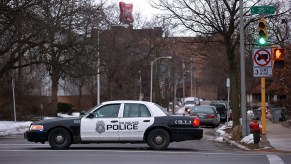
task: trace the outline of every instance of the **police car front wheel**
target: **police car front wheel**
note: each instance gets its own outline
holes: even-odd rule
[[[170,142],[170,138],[169,134],[166,130],[162,129],[155,129],[151,131],[150,131],[148,136],[147,139],[147,143],[152,149],[157,150],[162,150],[167,148]]]
[[[50,146],[54,149],[64,149],[68,148],[71,144],[71,136],[68,130],[67,130],[63,128],[56,128],[54,129],[49,133],[48,140]]]

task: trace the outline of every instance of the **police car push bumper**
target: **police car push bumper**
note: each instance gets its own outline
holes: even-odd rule
[[[27,140],[33,142],[38,142],[43,143],[48,141],[50,146],[54,149],[67,149],[71,144],[84,143],[106,143],[110,142],[129,143],[147,143],[152,149],[159,150],[166,149],[171,142],[176,142],[188,140],[200,140],[203,136],[203,130],[199,128],[199,120],[197,117],[185,116],[172,116],[154,103],[141,101],[111,101],[103,103],[97,107],[93,108],[88,114],[81,118],[64,118],[39,121],[32,124],[29,129],[24,135]]]

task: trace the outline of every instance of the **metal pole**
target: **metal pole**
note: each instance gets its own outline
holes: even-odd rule
[[[265,99],[266,101],[265,94],[265,79],[263,76],[261,79],[261,113],[262,129],[262,135],[266,135],[266,126],[265,111]]]
[[[141,75],[141,71],[139,71],[139,86],[140,84],[139,93],[139,100],[142,100],[142,82]]]
[[[266,125],[265,108],[265,79],[263,76],[261,79],[261,103],[262,107],[261,112],[262,130],[262,134],[261,139],[259,143],[259,147],[270,147],[270,143],[267,139],[266,132]]]
[[[247,133],[246,130],[246,120],[247,122],[246,115],[246,90],[245,73],[245,66],[244,49],[244,30],[243,13],[243,0],[238,1],[240,2],[240,62],[241,80],[241,107],[242,125],[242,136],[245,137]]]
[[[97,39],[98,50],[97,55],[97,91],[96,95],[97,99],[97,105],[101,104],[100,103],[100,32],[98,29],[97,36],[98,34]]]
[[[172,59],[172,56],[163,56],[165,57],[160,57],[155,59],[152,61],[151,62],[150,66],[151,64],[151,74],[150,81],[151,79],[150,84],[150,102],[152,102],[153,94],[153,63],[158,60],[163,58]]]
[[[150,80],[151,78],[150,85],[150,102],[152,102],[152,96],[153,92],[152,94],[153,80],[153,63],[155,60],[151,62],[151,76]]]
[[[185,65],[184,60],[183,58],[182,71],[182,75],[183,89],[183,99],[185,102]]]
[[[13,78],[12,80],[12,84],[13,98],[13,102],[14,116],[14,120],[16,123],[16,110],[15,97],[15,82]]]
[[[229,104],[230,98],[230,80],[231,79],[227,78],[227,90],[228,94],[227,103],[227,112],[228,110],[227,115],[227,125],[228,127],[228,123],[230,115],[230,108]]]
[[[190,81],[191,79],[190,84],[191,82],[190,86],[191,90],[190,92],[191,96],[190,94],[191,98],[193,95],[193,72],[192,61],[192,57],[191,60],[191,66],[190,66],[191,68],[191,72],[190,79],[191,77]]]

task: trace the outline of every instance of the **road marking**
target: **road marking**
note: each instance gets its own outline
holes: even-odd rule
[[[284,163],[280,157],[276,155],[266,155],[270,163],[271,164],[284,164]]]

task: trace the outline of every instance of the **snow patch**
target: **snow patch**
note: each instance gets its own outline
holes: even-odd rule
[[[240,142],[248,144],[254,144],[253,135],[254,134],[250,134],[250,135],[244,137]]]
[[[217,142],[223,142],[224,138],[223,140],[223,137],[218,137],[214,140]]]
[[[27,131],[29,127],[32,122],[28,121],[29,122],[21,122],[5,121],[0,121],[0,136],[13,135],[22,134],[26,131]]]

